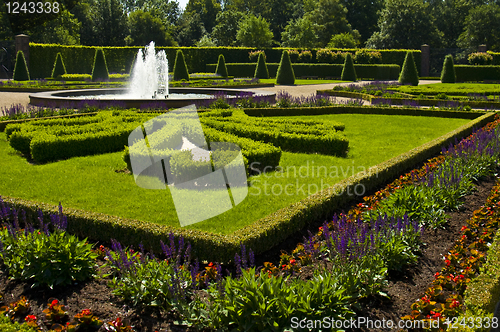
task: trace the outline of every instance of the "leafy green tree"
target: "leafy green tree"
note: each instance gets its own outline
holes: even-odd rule
[[[437,29],[433,18],[428,11],[428,5],[421,0],[387,0],[385,7],[381,12],[378,25],[380,30],[375,32],[366,43],[368,48],[401,48],[420,49],[422,44],[428,44],[432,47],[439,47],[441,43],[441,34]]]
[[[56,57],[51,77],[53,78],[57,78],[62,75],[66,74],[66,69],[62,58],[62,54],[59,52]]]
[[[440,78],[442,83],[455,83],[456,81],[456,75],[454,67],[453,56],[448,54],[445,58]]]
[[[276,80],[277,84],[286,85],[293,85],[295,81],[295,77],[293,69],[288,52],[288,51],[284,50],[282,54],[281,60],[278,67]]]
[[[58,16],[53,20],[45,22],[41,25],[27,32],[30,37],[30,42],[43,43],[50,43],[66,45],[76,45],[80,44],[80,24],[73,14],[66,10],[62,10]]]
[[[91,15],[91,19],[93,26],[93,32],[92,45],[105,46],[125,46],[125,38],[128,32],[127,19],[123,6],[118,0],[96,0],[90,9]]]
[[[347,53],[345,59],[341,75],[341,80],[346,81],[356,81],[357,79],[356,73],[351,53]]]
[[[201,21],[203,22],[204,26],[208,33],[211,33],[213,28],[216,24],[216,19],[217,15],[221,12],[221,8],[220,3],[215,0],[189,0],[186,6],[185,13],[195,13],[199,14]]]
[[[236,46],[237,42],[236,37],[238,30],[239,23],[245,14],[241,12],[230,10],[226,10],[221,12],[217,16],[216,21],[216,25],[212,31],[211,35],[214,40],[218,46]]]
[[[181,10],[177,1],[153,0],[144,0],[140,8],[137,8],[147,12],[148,12],[155,17],[161,19],[166,28],[172,27],[177,24],[181,13]]]
[[[341,33],[343,34],[339,34],[333,35],[330,41],[327,46],[330,48],[355,48],[358,46],[359,42],[351,33]]]
[[[462,47],[475,49],[482,44],[486,44],[489,50],[500,51],[500,36],[498,32],[500,31],[500,5],[491,3],[474,8],[470,10],[469,14],[465,20],[465,31],[459,36],[458,44]]]
[[[405,58],[401,72],[399,78],[399,83],[404,84],[410,84],[416,87],[419,83],[418,73],[417,70],[414,60],[413,53],[408,51]]]
[[[145,12],[141,10],[133,11],[129,16],[129,20],[130,34],[125,38],[128,45],[144,46],[148,44],[149,42],[154,41],[157,46],[172,46],[176,44],[171,35],[167,32],[163,23],[159,18],[155,17],[148,12]]]
[[[14,66],[13,80],[18,81],[25,81],[30,80],[29,70],[28,69],[24,54],[22,51],[18,51],[16,59],[15,68]]]
[[[436,20],[436,25],[439,31],[443,32],[443,46],[449,48],[457,48],[457,41],[460,35],[465,30],[465,19],[468,15],[470,10],[473,6],[473,2],[469,0],[444,0],[431,3],[430,8]]]
[[[181,80],[183,79],[188,81],[189,79],[189,74],[185,60],[183,53],[181,50],[177,50],[174,66],[174,80]]]
[[[319,41],[317,35],[317,31],[319,30],[319,26],[308,18],[306,17],[302,17],[295,20],[291,20],[282,33],[282,47],[294,47],[311,48],[319,46]]]
[[[175,38],[180,46],[193,46],[207,33],[203,23],[200,18],[200,15],[196,13],[183,13],[175,29]]]
[[[319,28],[317,31],[318,39],[320,46],[326,46],[331,39],[333,35],[346,32],[358,35],[360,34],[358,32],[353,30],[346,17],[347,9],[342,5],[340,0],[316,0],[316,2],[313,10],[304,14],[304,17],[308,18],[314,23],[318,24]]]
[[[217,46],[214,40],[207,34],[206,34],[197,42],[196,43],[196,47],[215,47]]]
[[[250,47],[259,47],[259,48],[272,46],[273,40],[272,41],[273,35],[269,27],[269,23],[262,17],[257,17],[253,14],[249,14],[240,21],[239,28],[236,37],[237,40],[240,45]]]
[[[6,12],[6,6],[2,6],[0,9],[0,40],[10,40],[14,38],[14,34],[12,31],[10,22],[8,16]]]
[[[379,13],[384,6],[384,0],[342,0],[341,2],[347,10],[346,18],[354,30],[355,29],[360,32],[361,39],[364,43],[378,28],[377,22],[378,24]]]

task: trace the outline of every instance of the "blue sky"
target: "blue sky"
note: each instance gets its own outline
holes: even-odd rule
[[[184,10],[189,0],[177,0],[179,4],[180,9],[183,10]]]

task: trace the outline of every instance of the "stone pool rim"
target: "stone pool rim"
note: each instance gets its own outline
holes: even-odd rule
[[[177,108],[186,106],[212,99],[212,98],[169,99],[89,99],[83,98],[67,98],[74,96],[102,95],[109,94],[119,94],[129,90],[126,88],[106,88],[104,89],[88,89],[66,90],[49,91],[36,93],[29,95],[31,105],[35,106],[61,108],[70,105],[73,107],[85,101],[98,100],[101,106],[105,106],[106,104],[113,105],[113,103],[119,102],[121,106],[128,108],[140,108],[148,104],[153,104],[158,107]],[[274,92],[233,89],[209,88],[187,88],[169,88],[169,93],[189,93],[214,95],[222,92],[233,98],[237,98],[242,93],[255,93],[256,96],[267,96],[274,103],[276,94]]]

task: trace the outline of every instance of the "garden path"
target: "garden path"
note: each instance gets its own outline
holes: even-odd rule
[[[286,91],[295,97],[315,95],[317,90],[331,89],[336,86],[340,85],[357,84],[362,84],[369,81],[358,81],[358,82],[318,84],[306,85],[277,85],[273,87],[254,89],[246,89],[252,91],[273,91],[271,92]],[[20,104],[26,107],[29,103],[29,97],[30,93],[18,92],[0,92],[0,110],[5,107],[9,107],[15,104]],[[439,83],[439,80],[421,80],[419,84],[426,84]],[[337,100],[348,100],[348,98],[337,97]],[[368,104],[370,103],[364,100],[364,104]]]

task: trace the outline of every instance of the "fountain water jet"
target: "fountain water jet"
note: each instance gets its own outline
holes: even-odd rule
[[[168,62],[165,51],[162,50],[157,53],[155,51],[155,45],[153,41],[146,47],[144,53],[142,49],[140,49],[137,54],[135,62],[132,70],[130,86],[126,97],[142,99],[151,98],[157,99],[162,98],[167,98],[168,94]]]

